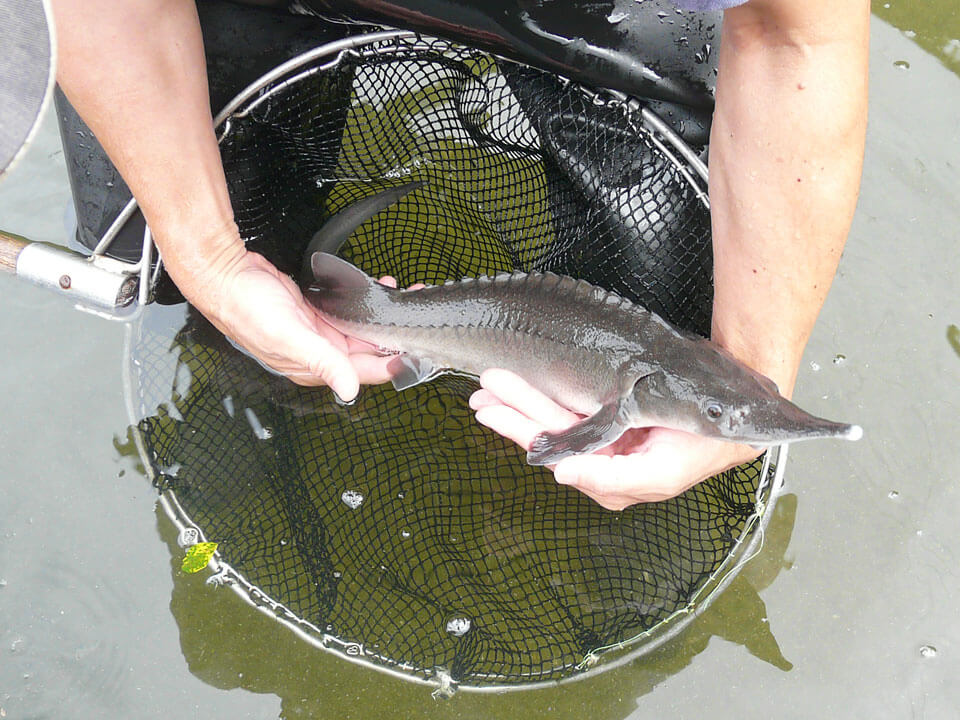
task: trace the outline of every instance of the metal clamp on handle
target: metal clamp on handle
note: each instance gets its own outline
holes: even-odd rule
[[[0,240],[3,269],[11,270],[19,277],[51,289],[72,299],[79,307],[95,311],[116,313],[130,306],[136,297],[139,283],[137,275],[126,272],[126,265],[102,256],[90,258],[56,245],[30,241],[0,232]]]

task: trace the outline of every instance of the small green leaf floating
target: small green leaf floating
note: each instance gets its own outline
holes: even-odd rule
[[[188,573],[195,573],[206,567],[210,559],[218,547],[218,543],[214,542],[202,542],[194,545],[187,549],[186,554],[181,565],[181,571]]]

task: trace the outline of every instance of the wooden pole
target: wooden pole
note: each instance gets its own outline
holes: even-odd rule
[[[17,262],[20,252],[27,246],[31,244],[31,242],[22,237],[10,234],[0,231],[0,271],[12,273],[16,273]]]

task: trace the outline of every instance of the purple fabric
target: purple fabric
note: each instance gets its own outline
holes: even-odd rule
[[[673,0],[674,4],[678,7],[685,10],[700,11],[717,11],[743,4],[748,0]]]

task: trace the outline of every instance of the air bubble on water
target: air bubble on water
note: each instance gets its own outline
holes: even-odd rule
[[[888,498],[891,499],[897,499],[899,496],[899,492],[896,490],[891,490],[888,494]]]
[[[821,367],[818,362],[812,361],[810,363],[811,370],[814,372],[820,371]]]
[[[342,576],[342,572],[338,571],[333,571],[332,576],[336,579],[340,579]]]
[[[411,537],[411,532],[408,530],[404,530],[400,533],[402,538],[407,539]]]
[[[399,492],[397,496],[401,500],[405,498],[405,493],[403,492]]]
[[[457,637],[461,637],[469,631],[471,627],[471,622],[469,618],[463,617],[454,617],[447,621],[446,626],[447,632]]]
[[[364,497],[360,492],[353,490],[347,490],[342,493],[341,498],[343,503],[352,509],[357,509],[364,502]]]
[[[934,646],[930,645],[922,645],[919,650],[921,657],[926,658],[934,658],[937,654],[937,650]]]
[[[847,359],[845,355],[838,353],[833,359],[833,364],[839,366],[845,363]]]
[[[235,410],[234,403],[233,399],[231,395],[226,395],[223,399],[222,403],[229,417],[234,418],[235,416]]]
[[[898,60],[893,63],[894,67],[902,69],[910,69],[910,63],[905,60]]]
[[[186,527],[179,534],[177,540],[178,545],[182,548],[190,547],[196,544],[200,541],[200,535],[198,530],[193,527]]]

